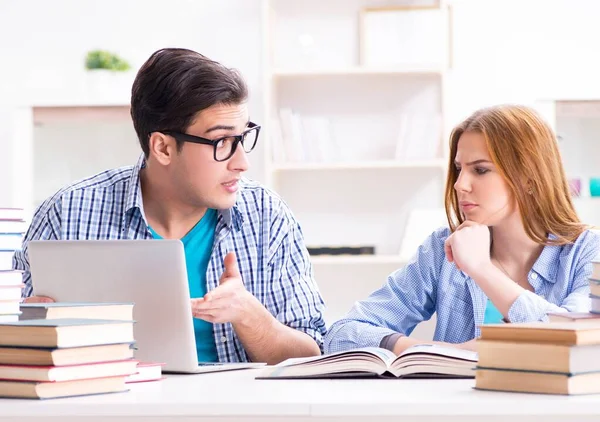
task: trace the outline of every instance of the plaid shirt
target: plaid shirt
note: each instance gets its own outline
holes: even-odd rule
[[[463,343],[479,336],[488,298],[475,281],[457,268],[455,264],[447,261],[444,252],[444,243],[450,234],[449,228],[442,228],[433,233],[419,248],[413,259],[404,267],[391,274],[384,285],[364,300],[357,302],[346,317],[330,326],[325,341],[326,352],[330,353],[354,348],[379,346],[383,338],[394,333],[409,335],[418,323],[430,319],[435,312],[438,316],[433,340],[454,343]],[[547,321],[549,312],[588,312],[590,308],[590,289],[588,279],[592,270],[591,262],[600,252],[600,234],[588,230],[582,233],[574,243],[561,246],[545,246],[528,275],[528,281],[535,291],[524,291],[509,308],[508,317],[511,322]]]
[[[322,314],[324,303],[313,277],[312,269],[300,227],[285,203],[275,194],[254,182],[245,179],[241,182],[236,205],[231,209],[219,211],[212,254],[207,270],[207,291],[218,287],[220,276],[224,270],[223,259],[228,252],[235,251],[244,285],[281,323],[310,335],[322,349],[325,326]],[[139,173],[146,163],[142,155],[136,165],[106,171],[60,190],[37,209],[24,239],[22,250],[16,252],[13,261],[13,268],[24,271],[23,298],[33,294],[28,259],[28,241],[40,239],[78,240],[83,239],[152,239],[143,211]],[[230,323],[214,325],[214,336],[220,362],[241,362],[250,360]]]

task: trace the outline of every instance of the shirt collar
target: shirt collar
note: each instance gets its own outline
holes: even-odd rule
[[[547,281],[554,284],[556,281],[556,275],[560,262],[559,260],[563,247],[562,245],[545,245],[540,255],[533,265],[532,270],[541,276]],[[554,235],[550,234],[547,240],[555,240],[558,238]]]
[[[243,215],[240,210],[238,202],[239,200],[239,196],[236,203],[231,209],[221,210],[218,211],[220,215],[221,215],[226,226],[231,229],[235,229],[237,231],[241,230],[244,220]]]
[[[138,209],[145,221],[143,206],[140,173],[146,166],[146,160],[144,154],[142,153],[132,171],[129,181],[126,196],[126,203],[123,215],[123,221],[125,222],[126,218],[133,210]],[[231,229],[240,230],[244,221],[240,208],[241,202],[241,191],[237,198],[236,203],[231,209],[219,210],[218,212],[226,226]],[[243,182],[241,186],[243,190]]]
[[[140,172],[146,165],[145,156],[141,154],[136,164],[133,168],[129,181],[126,196],[126,202],[124,210],[124,214],[128,214],[132,209],[138,208],[143,212],[143,203],[142,198],[140,177]]]

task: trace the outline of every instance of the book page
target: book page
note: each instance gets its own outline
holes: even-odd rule
[[[387,366],[391,365],[391,364],[397,357],[393,352],[383,348],[375,348],[356,349],[359,350],[364,350],[364,351],[372,353],[379,357]]]
[[[398,360],[403,357],[415,354],[426,354],[443,356],[456,359],[477,362],[478,358],[477,352],[450,347],[443,346],[432,344],[422,344],[413,346],[405,350],[398,358]]]
[[[367,358],[369,360],[381,360],[388,367],[397,357],[394,353],[386,349],[373,347],[374,348],[362,348],[328,354],[319,356],[295,358],[288,359],[276,365],[281,367],[315,363],[324,363],[333,362],[341,360],[363,359]]]

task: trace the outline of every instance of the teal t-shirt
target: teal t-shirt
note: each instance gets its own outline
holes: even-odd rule
[[[207,286],[206,273],[212,250],[217,220],[217,211],[213,209],[208,209],[203,217],[181,240],[184,246],[186,265],[190,295],[191,298],[201,298],[207,293]],[[212,324],[200,319],[194,318],[193,320],[198,361],[201,362],[217,362],[218,359]],[[163,239],[150,227],[148,227],[152,235],[156,239]]]
[[[501,323],[504,322],[504,317],[501,313],[492,302],[490,299],[488,299],[485,311],[483,324]]]

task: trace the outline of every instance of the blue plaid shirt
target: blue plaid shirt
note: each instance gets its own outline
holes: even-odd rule
[[[329,353],[361,347],[378,347],[383,338],[394,333],[409,335],[418,323],[429,319],[437,312],[437,322],[433,340],[454,343],[466,342],[480,335],[480,326],[483,322],[488,298],[476,283],[445,258],[444,243],[450,233],[449,228],[442,228],[433,233],[419,248],[414,258],[404,267],[391,274],[385,284],[366,299],[356,303],[347,316],[331,326],[325,339],[325,350]],[[546,321],[548,312],[588,312],[590,308],[590,291],[588,279],[592,270],[591,260],[600,252],[600,235],[586,230],[573,244],[561,246],[545,246],[528,275],[528,280],[535,292],[524,291],[511,306],[508,317],[511,322]]]
[[[325,325],[322,315],[324,304],[315,281],[300,227],[285,203],[275,194],[254,182],[242,180],[236,204],[232,209],[219,211],[213,250],[207,271],[207,291],[216,288],[224,268],[223,259],[228,252],[235,251],[245,287],[283,324],[306,333],[322,348]],[[23,249],[15,253],[12,267],[24,271],[23,298],[33,294],[28,259],[28,241],[40,239],[76,240],[81,239],[152,239],[143,211],[139,173],[145,162],[143,155],[136,165],[106,171],[62,189],[46,201],[37,209],[23,242]],[[219,361],[226,362],[241,362],[250,360],[230,323],[214,325],[214,335]]]

